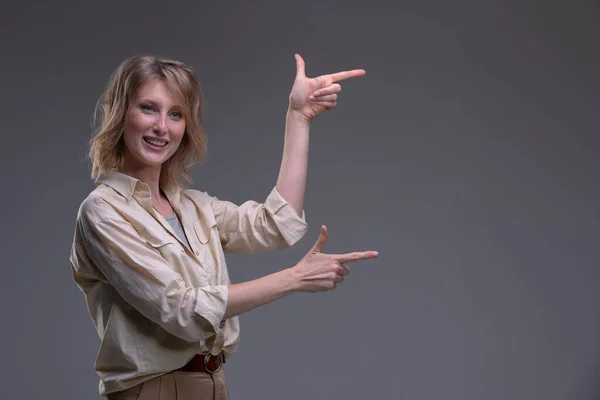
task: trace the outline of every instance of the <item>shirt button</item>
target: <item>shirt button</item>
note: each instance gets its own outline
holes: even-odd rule
[[[200,252],[198,251],[200,250],[196,250],[195,254],[198,256]]]

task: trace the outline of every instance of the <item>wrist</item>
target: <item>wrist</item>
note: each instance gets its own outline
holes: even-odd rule
[[[288,108],[286,118],[288,121],[293,123],[302,125],[309,126],[312,120],[303,115],[302,113],[289,107]]]
[[[283,276],[284,287],[287,295],[288,294],[298,291],[299,287],[299,281],[297,272],[296,267],[292,267],[286,269],[281,272]]]

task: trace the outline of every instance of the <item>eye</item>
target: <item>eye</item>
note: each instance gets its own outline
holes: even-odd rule
[[[154,111],[154,109],[151,105],[145,104],[141,104],[140,107],[143,111],[147,111],[149,112]]]
[[[173,112],[170,114],[176,119],[178,119],[182,118],[182,113],[177,111]]]

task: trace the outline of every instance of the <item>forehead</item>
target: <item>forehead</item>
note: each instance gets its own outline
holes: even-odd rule
[[[167,105],[167,106],[180,105],[180,101],[178,101],[177,97],[170,88],[167,83],[160,79],[151,79],[142,83],[138,89],[135,97],[139,100],[150,100],[160,104]]]

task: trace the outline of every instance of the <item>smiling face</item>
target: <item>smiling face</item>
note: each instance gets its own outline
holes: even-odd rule
[[[134,102],[130,105],[127,115],[123,137],[125,145],[123,156],[123,163],[124,169],[156,169],[160,171],[161,165],[171,157],[178,149],[185,131],[185,121],[183,110],[165,83],[159,79],[153,79],[143,83],[138,89]]]

